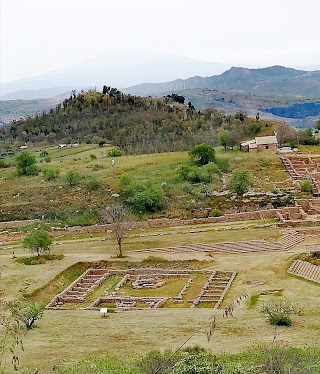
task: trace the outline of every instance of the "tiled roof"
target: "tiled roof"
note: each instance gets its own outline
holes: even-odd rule
[[[257,145],[275,144],[279,144],[278,143],[276,136],[266,136],[262,137],[255,137],[255,141]]]

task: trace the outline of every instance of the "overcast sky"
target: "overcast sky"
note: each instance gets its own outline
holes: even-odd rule
[[[320,8],[320,0],[174,0],[47,0],[1,0],[1,83],[22,77],[38,75],[61,67],[70,66],[76,63],[102,54],[114,48],[128,48],[159,53],[167,53],[189,57],[200,60],[239,64],[261,65],[308,66],[320,64],[320,24],[319,20]]]

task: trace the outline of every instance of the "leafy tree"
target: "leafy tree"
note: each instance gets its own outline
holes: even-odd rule
[[[17,172],[19,176],[26,175],[37,175],[38,173],[38,169],[36,165],[36,160],[35,156],[30,153],[29,151],[25,150],[21,152],[16,156],[16,166]]]
[[[301,310],[297,306],[296,304],[291,301],[287,299],[284,299],[271,302],[267,302],[262,305],[260,309],[260,313],[268,318],[268,320],[271,325],[285,326],[289,326],[293,323],[289,315],[297,314],[301,314]]]
[[[52,238],[43,227],[39,226],[41,227],[35,229],[27,234],[27,235],[23,240],[23,246],[27,248],[32,252],[35,252],[38,256],[44,251],[45,251],[49,252],[53,241]]]
[[[71,187],[72,187],[76,186],[80,184],[82,178],[80,174],[76,171],[68,171],[65,177],[67,184]]]
[[[166,98],[175,102],[177,102],[183,104],[184,104],[185,100],[185,97],[181,95],[179,95],[175,93],[174,93],[170,95],[165,96],[167,97]]]
[[[316,122],[315,127],[317,130],[320,130],[320,120],[319,118]]]
[[[106,213],[107,219],[112,225],[112,231],[116,239],[118,246],[119,253],[118,255],[119,259],[124,257],[122,249],[122,243],[125,235],[126,229],[125,224],[129,211],[128,207],[118,202],[113,202],[110,206],[106,208]]]
[[[253,184],[253,181],[252,176],[248,170],[242,169],[235,169],[232,174],[229,181],[229,187],[231,191],[236,193],[238,194],[242,194],[248,191],[249,187]]]
[[[222,145],[226,151],[228,145],[229,137],[229,132],[228,130],[224,130],[222,131],[218,134],[219,140],[220,145]]]
[[[300,188],[302,192],[311,192],[313,188],[313,185],[311,181],[307,180],[304,180],[300,182]]]
[[[211,145],[203,143],[192,148],[189,152],[189,156],[192,161],[194,161],[200,165],[205,165],[209,163],[210,162],[214,162],[216,161],[215,156],[215,151],[213,147]]]

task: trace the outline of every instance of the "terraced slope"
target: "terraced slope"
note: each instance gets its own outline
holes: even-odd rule
[[[293,262],[288,270],[288,273],[294,275],[301,277],[310,281],[312,281],[320,284],[320,266],[311,264],[311,263],[305,261],[299,260],[298,260],[293,261]]]
[[[229,242],[206,244],[193,244],[173,247],[161,248],[154,248],[148,249],[138,250],[138,252],[156,252],[154,253],[163,252],[167,253],[196,252],[221,253],[232,254],[256,252],[261,252],[277,250],[287,250],[304,240],[304,236],[296,232],[290,232],[281,237],[279,240],[273,243],[268,242],[265,240],[257,240],[234,242]]]

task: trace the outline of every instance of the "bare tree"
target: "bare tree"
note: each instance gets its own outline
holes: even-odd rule
[[[126,229],[125,224],[127,217],[129,213],[129,208],[119,202],[113,202],[110,206],[106,208],[106,213],[107,219],[112,225],[113,233],[118,244],[119,253],[118,255],[119,259],[124,257],[122,249],[122,242],[125,235]]]

